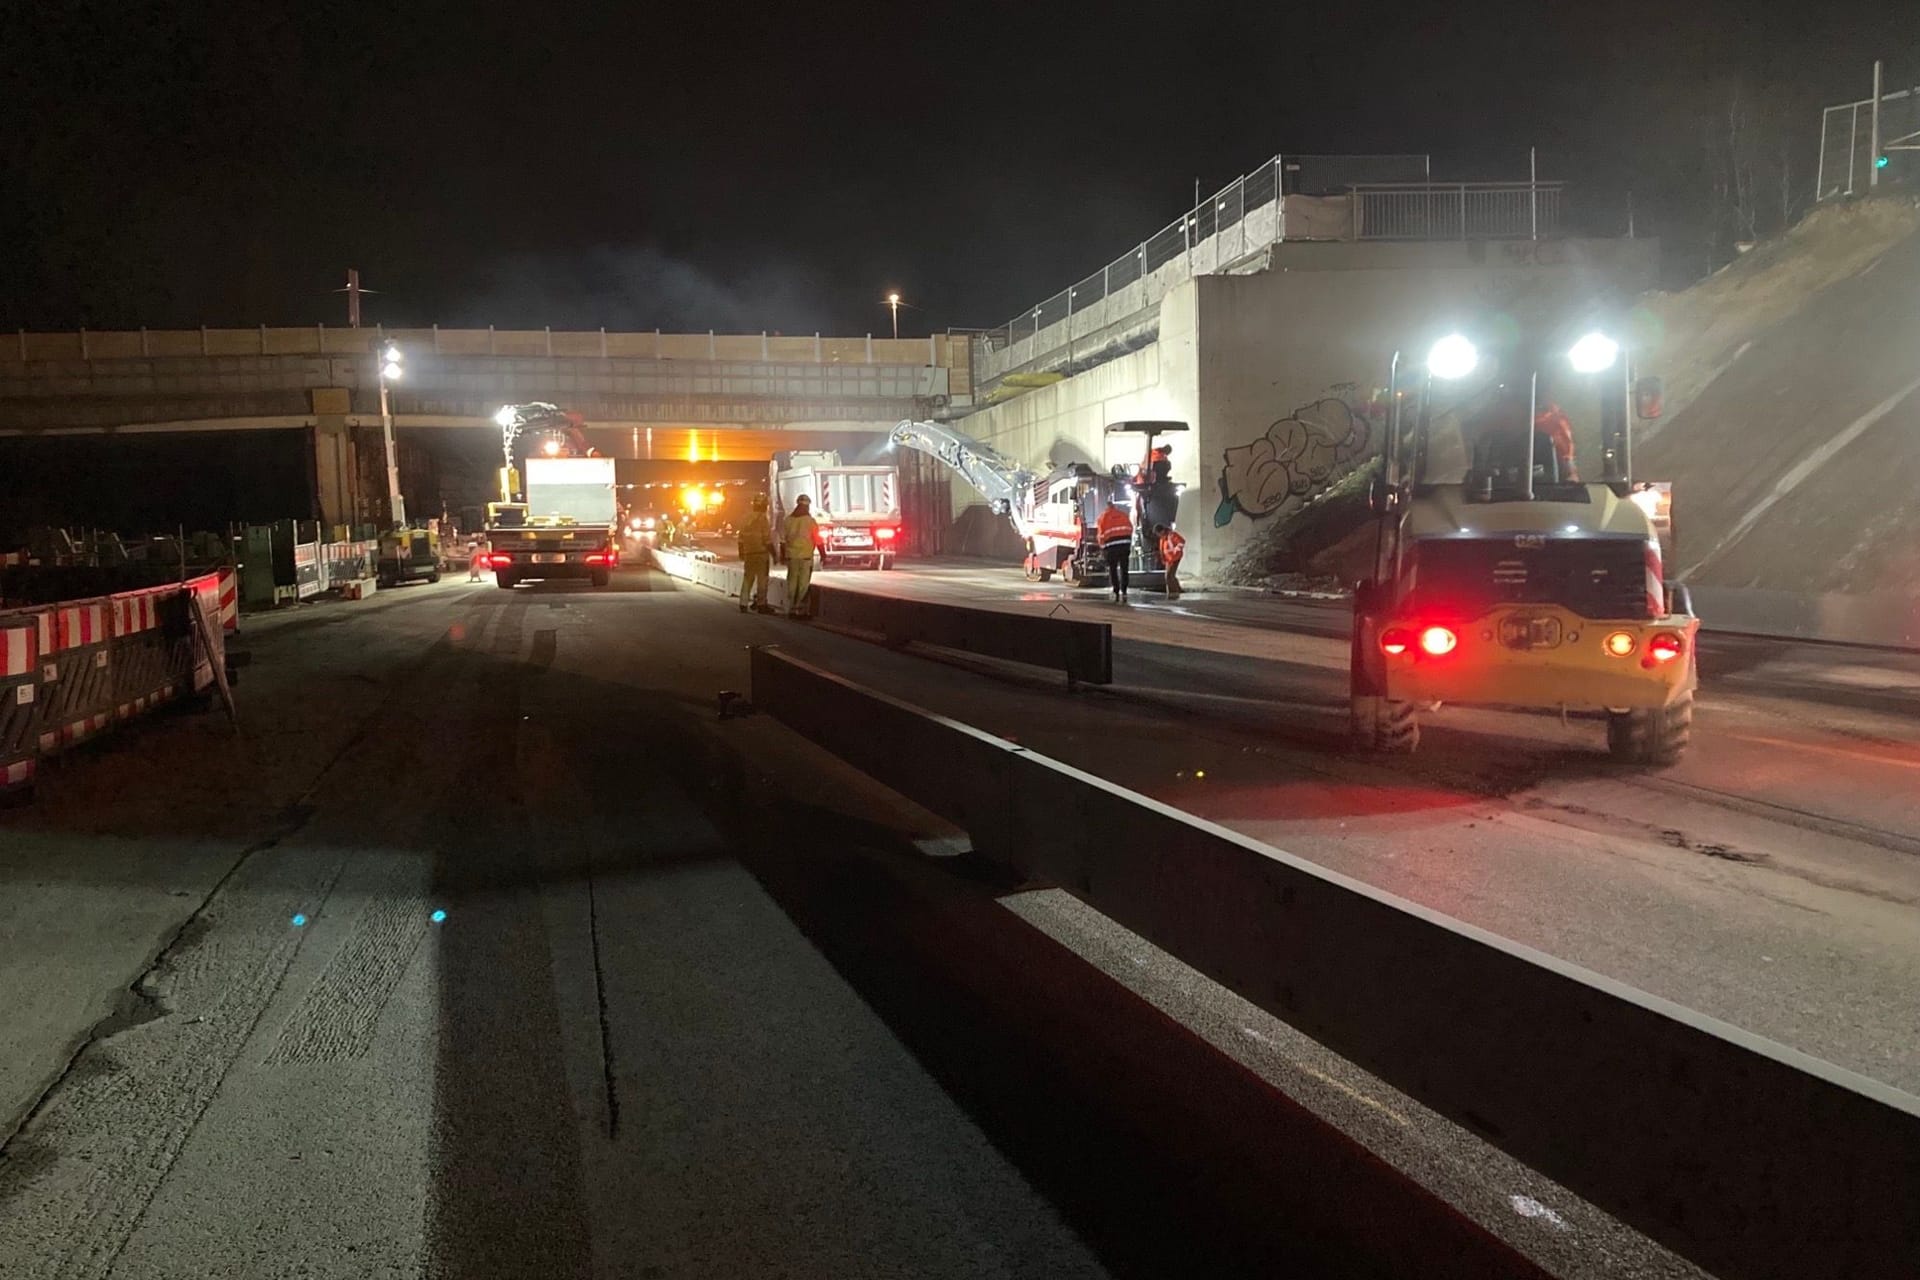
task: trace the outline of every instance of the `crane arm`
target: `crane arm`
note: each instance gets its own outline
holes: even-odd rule
[[[941,423],[906,419],[898,423],[889,434],[892,441],[928,454],[940,460],[987,498],[991,507],[1000,514],[1019,516],[1030,503],[1036,474],[990,446],[966,436]]]

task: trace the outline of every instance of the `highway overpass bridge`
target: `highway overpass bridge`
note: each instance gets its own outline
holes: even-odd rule
[[[785,448],[830,447],[887,429],[902,418],[941,413],[970,398],[969,340],[941,335],[919,339],[799,335],[526,330],[333,328],[316,327],[16,334],[0,353],[0,437],[117,436],[218,432],[304,431],[311,444],[311,513],[334,525],[372,518],[381,484],[365,482],[382,449],[376,352],[392,340],[405,352],[405,376],[391,385],[392,409],[403,451],[403,482],[416,509],[438,511],[445,495],[415,492],[414,479],[432,469],[407,463],[430,453],[484,476],[497,431],[492,416],[503,402],[552,401],[586,416],[595,444],[608,454],[638,458],[735,459]]]
[[[402,346],[407,375],[393,387],[394,411],[404,426],[488,427],[500,403],[540,400],[562,403],[602,428],[782,426],[820,423],[885,425],[970,395],[967,341],[940,335],[922,339],[844,338],[817,335],[621,333],[598,331],[335,328],[317,327],[51,333],[18,333],[0,349],[0,435],[276,428],[312,424],[317,415],[378,418],[376,350],[389,340]]]

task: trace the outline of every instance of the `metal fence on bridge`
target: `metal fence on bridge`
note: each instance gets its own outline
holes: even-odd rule
[[[1424,183],[1355,185],[1351,190],[1353,239],[1360,240],[1435,240],[1536,238],[1559,233],[1564,183]]]
[[[979,335],[991,351],[1004,348],[1155,273],[1168,264],[1187,257],[1196,246],[1224,233],[1232,244],[1215,254],[1224,264],[1280,240],[1281,221],[1275,206],[1283,195],[1338,195],[1356,184],[1424,180],[1430,171],[1426,155],[1338,156],[1275,156],[1204,200],[1112,262],[1000,327],[987,330]],[[1270,216],[1255,221],[1250,216],[1265,210]]]
[[[1140,340],[1140,322],[1173,287],[1191,277],[1230,271],[1272,245],[1285,240],[1381,241],[1527,239],[1560,234],[1565,185],[1551,182],[1433,183],[1425,155],[1379,156],[1276,157],[1218,191],[1120,257],[1000,326],[972,334],[980,349],[972,372],[976,383],[1071,358],[1074,354]]]

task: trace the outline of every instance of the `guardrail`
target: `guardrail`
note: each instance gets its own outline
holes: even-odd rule
[[[215,665],[225,663],[225,602],[230,602],[231,569],[177,583],[88,599],[0,612],[0,794],[14,800],[31,794],[39,760],[62,752],[185,695],[205,690],[215,682]],[[191,615],[201,612],[204,628]]]
[[[1920,1253],[1920,1100],[1406,901],[984,733],[762,647],[750,654],[753,704],[893,789],[969,831],[976,850],[1028,879],[1048,880],[1425,1104],[1706,1269],[1731,1280],[1819,1277],[1910,1277]]]
[[[822,585],[816,575],[811,588],[815,598],[814,617],[826,624],[877,635],[891,647],[917,642],[1017,663],[1062,671],[1071,683],[1111,684],[1112,680],[1112,641],[1110,624],[1031,615],[914,600]],[[738,596],[744,576],[741,566],[655,549],[653,559],[668,574]],[[782,609],[786,607],[784,580],[776,576],[769,584],[769,601]]]

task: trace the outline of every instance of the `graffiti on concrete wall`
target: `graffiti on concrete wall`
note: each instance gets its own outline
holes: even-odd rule
[[[1257,520],[1272,516],[1290,501],[1305,498],[1325,487],[1345,465],[1363,456],[1372,437],[1372,402],[1357,408],[1351,403],[1352,388],[1341,387],[1332,395],[1310,402],[1271,424],[1262,435],[1247,444],[1225,449],[1219,483],[1221,500],[1214,514],[1214,527],[1226,527],[1236,513]]]

